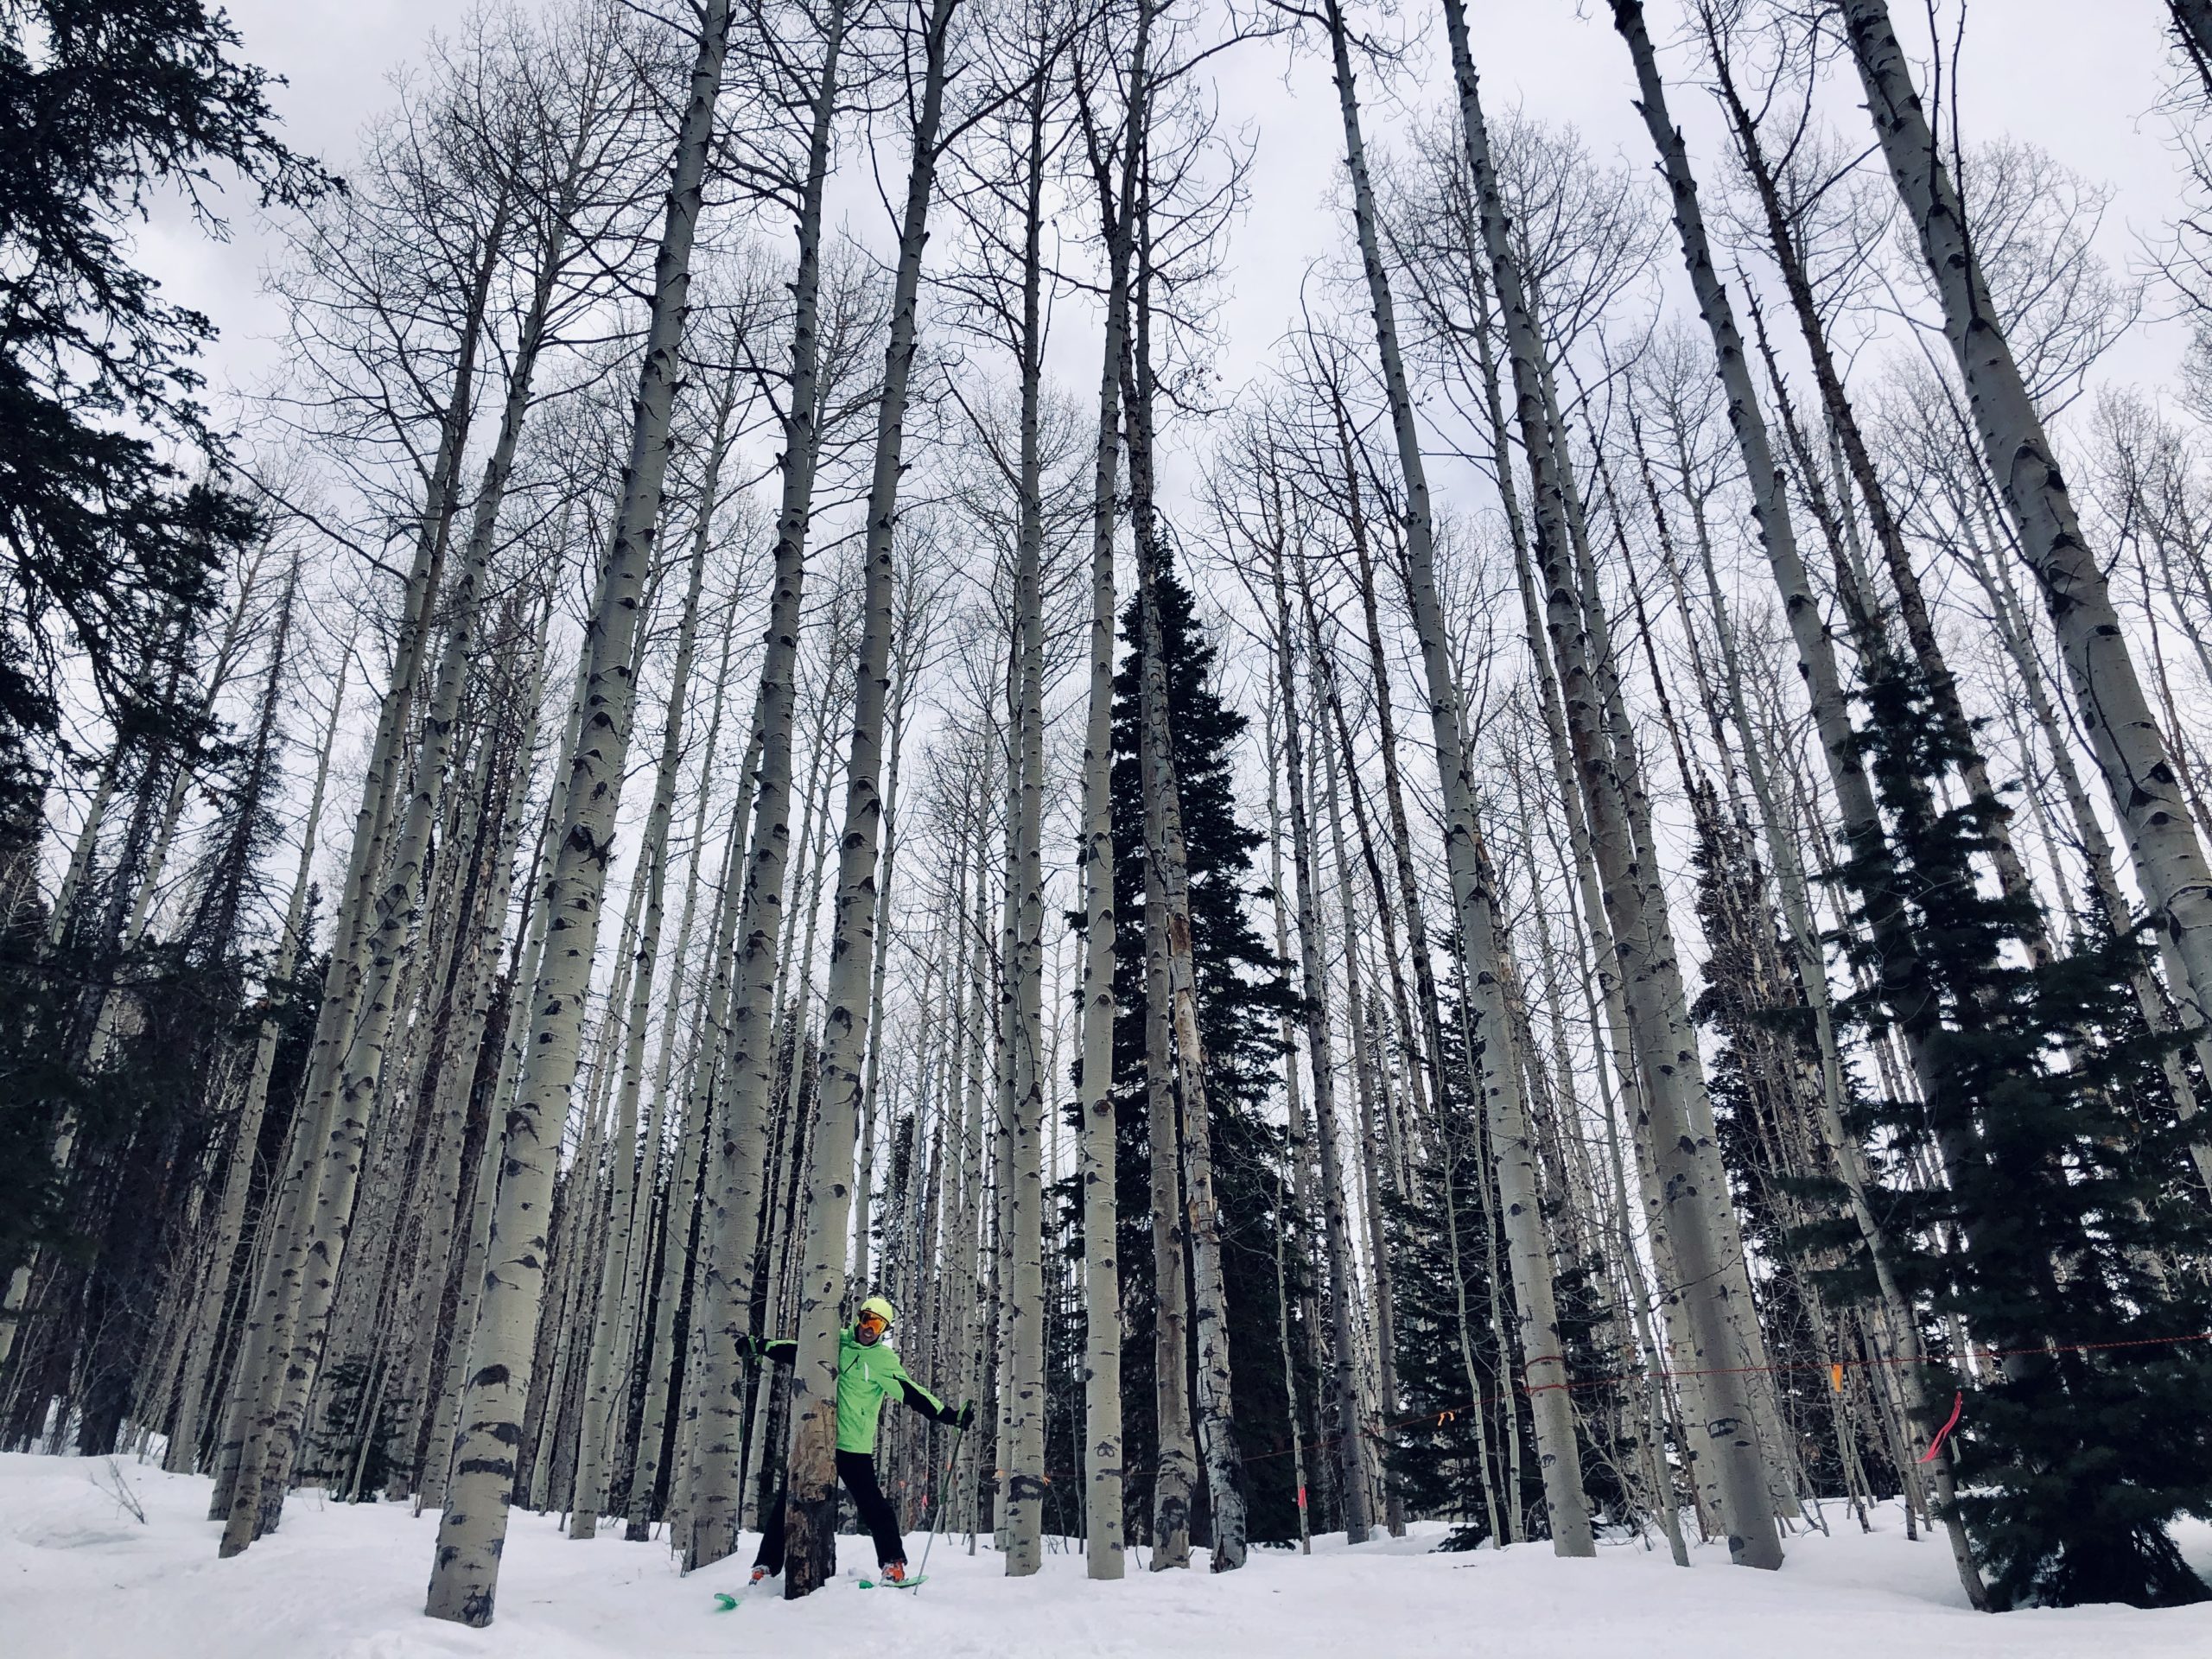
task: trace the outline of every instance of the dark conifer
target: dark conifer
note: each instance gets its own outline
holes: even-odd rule
[[[1866,1026],[1908,1025],[1935,1058],[1941,1084],[1924,1101],[1879,1100],[1864,1127],[1890,1150],[1879,1196],[1891,1230],[1913,1247],[1905,1262],[1929,1311],[1955,1315],[1985,1357],[1971,1372],[1956,1353],[1930,1394],[1964,1397],[1955,1445],[1963,1513],[1996,1605],[2190,1603],[2212,1594],[2182,1558],[2166,1529],[2175,1516],[2212,1510],[2212,1427],[2202,1408],[2212,1382],[2212,1303],[2198,1274],[2172,1264],[2202,1258],[2209,1237],[2200,1206],[2176,1200],[2184,1147],[2129,983],[2145,947],[2105,922],[2046,964],[2032,963],[2022,942],[2034,918],[1982,875],[1997,804],[1986,796],[1943,808],[1933,787],[1961,758],[1916,683],[1898,670],[1870,684],[1864,738],[1890,832],[1885,849],[1860,852],[1842,874],[1856,896],[1879,882],[1904,907],[1912,951],[1843,1012]],[[1942,1182],[1915,1182],[1908,1171],[1915,1157],[1943,1167]]]

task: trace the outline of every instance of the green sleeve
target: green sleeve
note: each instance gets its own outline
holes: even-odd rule
[[[893,1379],[901,1386],[905,1403],[921,1414],[943,1421],[949,1421],[953,1414],[942,1401],[913,1380],[893,1357]]]
[[[771,1363],[779,1365],[790,1366],[795,1363],[798,1344],[795,1339],[786,1338],[765,1340],[760,1346],[761,1357]]]

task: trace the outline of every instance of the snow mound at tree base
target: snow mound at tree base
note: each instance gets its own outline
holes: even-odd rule
[[[865,1538],[842,1540],[840,1580],[799,1604],[753,1597],[735,1613],[715,1612],[713,1592],[743,1586],[747,1554],[684,1580],[663,1546],[623,1543],[619,1523],[588,1543],[567,1540],[554,1517],[517,1515],[509,1536],[495,1624],[479,1632],[422,1617],[435,1519],[401,1505],[346,1505],[295,1493],[280,1531],[232,1562],[216,1560],[217,1525],[204,1519],[210,1484],[121,1459],[117,1467],[148,1516],[143,1526],[114,1495],[107,1462],[6,1455],[0,1471],[0,1649],[30,1659],[637,1659],[690,1655],[835,1654],[838,1659],[1176,1659],[1248,1655],[1274,1659],[2183,1659],[2212,1654],[2212,1606],[2152,1613],[2110,1606],[1983,1617],[1967,1609],[1941,1540],[1906,1541],[1896,1510],[1883,1510],[1867,1535],[1841,1504],[1827,1506],[1833,1536],[1800,1532],[1778,1574],[1730,1568],[1719,1545],[1697,1549],[1688,1572],[1635,1542],[1607,1545],[1594,1561],[1558,1561],[1542,1544],[1471,1554],[1433,1554],[1441,1525],[1349,1549],[1339,1537],[1317,1541],[1313,1556],[1259,1549],[1240,1573],[1147,1573],[1138,1549],[1122,1583],[1088,1582],[1080,1551],[1047,1554],[1039,1575],[1008,1580],[986,1539],[971,1557],[959,1541],[939,1539],[925,1590],[890,1600],[859,1593],[851,1571],[874,1566]],[[2182,1541],[2199,1571],[2212,1571],[2212,1527],[2191,1523]]]

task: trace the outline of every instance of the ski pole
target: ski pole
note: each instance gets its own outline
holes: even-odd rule
[[[917,1573],[918,1578],[925,1575],[927,1562],[937,1533],[945,1491],[950,1484],[966,1430],[964,1423],[955,1433],[952,1450],[932,1498],[929,1530],[926,1535],[923,1558]]]

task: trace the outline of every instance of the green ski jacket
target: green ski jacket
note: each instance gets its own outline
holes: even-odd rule
[[[886,1399],[899,1399],[913,1409],[944,1423],[956,1422],[959,1414],[912,1380],[906,1372],[895,1351],[881,1340],[872,1345],[860,1343],[849,1325],[839,1332],[839,1379],[837,1393],[837,1452],[874,1454],[881,1407]],[[798,1344],[794,1339],[780,1338],[760,1344],[761,1357],[779,1365],[794,1364]]]

